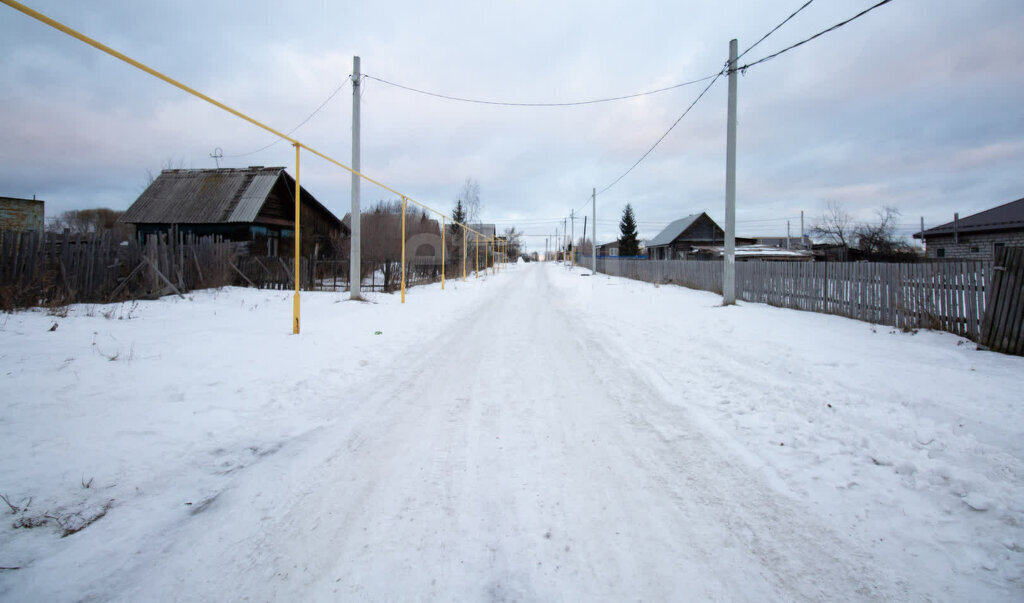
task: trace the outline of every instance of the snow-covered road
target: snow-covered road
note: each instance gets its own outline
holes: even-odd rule
[[[251,458],[211,477],[186,468],[167,470],[204,494],[175,515],[161,509],[168,495],[139,496],[25,568],[0,576],[4,596],[146,600],[915,600],[975,597],[1012,600],[1021,595],[1020,491],[1021,449],[997,446],[1021,433],[1020,424],[1000,428],[978,415],[967,461],[960,457],[945,406],[908,412],[919,418],[907,446],[923,456],[904,458],[904,438],[877,433],[897,410],[856,411],[874,404],[907,408],[899,383],[843,384],[838,378],[894,380],[871,363],[893,363],[928,337],[926,364],[962,351],[948,334],[881,335],[854,321],[764,307],[718,308],[713,295],[589,276],[553,265],[518,266],[471,290],[474,298],[420,336],[364,359],[356,373],[340,365],[355,359],[344,352],[323,358],[292,387],[275,389],[269,397],[295,396],[279,413],[254,430],[266,444],[253,447]],[[1019,359],[967,351],[980,359],[994,404],[1007,404],[1010,420],[1022,415],[1009,389],[1022,384]],[[987,508],[972,509],[930,476],[945,471],[949,483],[977,470],[993,482],[977,485]],[[798,341],[779,341],[774,330],[800,322],[836,346],[835,357],[824,357],[820,343],[793,332]],[[416,293],[406,307],[371,307],[377,321],[388,312],[415,312]],[[302,427],[267,436],[294,411]],[[1004,542],[969,542],[990,533],[1004,533]],[[836,418],[834,405],[852,407],[847,418]],[[907,471],[924,483],[906,484]],[[890,399],[868,398],[888,390]],[[110,537],[121,527],[131,535]]]

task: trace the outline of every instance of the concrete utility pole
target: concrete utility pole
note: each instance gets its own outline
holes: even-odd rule
[[[726,182],[725,235],[725,249],[723,283],[723,305],[734,305],[736,301],[735,288],[735,173],[736,169],[737,77],[736,68],[738,40],[732,39],[729,44],[728,85],[727,151]]]
[[[801,210],[801,248],[806,249],[805,233],[804,222],[804,212],[805,211]]]
[[[360,190],[361,178],[353,173],[351,179],[351,215],[350,227],[351,231],[350,248],[350,300],[361,300],[361,237]],[[353,62],[352,85],[353,89],[352,106],[352,147],[351,166],[354,171],[360,172],[360,76],[360,56],[353,56]]]
[[[565,254],[569,254],[569,245],[573,242],[569,237],[569,222],[567,218],[562,218],[562,247],[565,251]],[[568,259],[567,255],[561,255],[563,260]],[[567,239],[568,243],[565,243]]]
[[[571,228],[569,242],[570,246],[571,260],[571,265],[574,266],[575,264],[576,248],[576,244],[574,240],[574,226],[575,212],[573,209],[570,214]]]
[[[787,220],[787,237],[786,246],[787,250],[792,248],[791,247],[791,231],[790,222],[791,221]]]
[[[593,233],[592,238],[593,238],[592,251],[592,269],[593,275],[596,275],[596,265],[597,243],[596,230],[597,226],[596,215],[596,188],[592,188],[592,215],[593,225],[592,229]]]
[[[585,247],[586,238],[587,234],[587,221],[588,217],[584,215],[584,221],[581,247]]]

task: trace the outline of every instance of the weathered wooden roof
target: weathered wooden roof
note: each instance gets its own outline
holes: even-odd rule
[[[278,180],[284,178],[287,186],[294,187],[294,179],[281,167],[250,167],[241,169],[163,170],[160,174],[121,217],[119,221],[130,223],[187,224],[242,223],[254,222]],[[329,215],[334,216],[303,188],[301,192],[304,203],[310,203],[321,208]]]
[[[1024,229],[1024,197],[1017,200],[968,216],[959,219],[958,232],[976,232]],[[954,234],[954,221],[924,231],[924,236]],[[915,233],[913,238],[920,238],[920,233]]]

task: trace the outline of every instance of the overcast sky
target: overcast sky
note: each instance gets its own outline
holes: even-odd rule
[[[803,4],[805,0],[576,1],[368,2],[241,0],[112,1],[28,0],[27,5],[272,126],[289,132],[341,86],[345,87],[293,136],[347,164],[350,158],[352,56],[360,55],[364,74],[440,94],[506,102],[572,102],[643,92],[718,73],[726,60],[731,37],[744,50]],[[798,235],[801,210],[811,225],[832,200],[863,220],[885,205],[902,211],[901,230],[915,232],[921,216],[928,227],[1020,198],[1024,190],[1024,4],[1021,0],[896,0],[845,26],[739,76],[737,235],[785,235],[787,219]],[[0,7],[0,195],[44,199],[48,217],[69,209],[129,206],[160,167],[213,168],[213,150],[222,149],[221,167],[285,166],[294,174],[294,150],[284,142],[258,152],[273,136],[4,5]],[[479,181],[484,220],[547,236],[574,207],[590,215],[590,189],[602,190],[626,171],[692,103],[706,83],[626,100],[571,107],[528,108],[470,104],[419,95],[366,78],[362,99],[363,172],[418,200],[449,213],[467,177]],[[648,158],[597,200],[599,242],[615,238],[623,206],[633,203],[643,239],[653,237],[671,220],[704,210],[723,224],[727,82],[722,77]],[[799,41],[871,6],[877,0],[817,0],[741,60],[746,64]],[[302,185],[340,217],[350,208],[349,173],[311,156],[301,164]],[[363,185],[363,206],[393,196],[371,185]],[[543,251],[542,237],[527,242]]]

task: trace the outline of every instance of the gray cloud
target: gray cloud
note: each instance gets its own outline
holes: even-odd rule
[[[713,73],[721,68],[731,36],[744,48],[799,6],[800,2],[441,2],[213,2],[137,3],[39,0],[31,6],[286,132],[306,117],[349,75],[353,53],[363,56],[364,72],[423,89],[476,98],[521,101],[570,101],[648,90]],[[908,233],[921,215],[930,225],[1021,197],[1020,166],[1024,157],[1024,72],[1015,66],[1023,52],[1024,6],[1017,0],[987,0],[971,3],[898,0],[829,35],[748,71],[740,78],[738,216],[741,234],[779,234],[805,210],[809,223],[830,199],[841,201],[861,219],[885,204],[900,207]],[[80,206],[128,207],[151,172],[168,159],[188,167],[213,167],[215,146],[231,157],[270,144],[274,137],[3,6],[0,13],[0,131],[0,194],[45,198],[49,214]],[[626,101],[584,107],[537,109],[478,106],[427,98],[366,79],[364,88],[363,165],[368,174],[441,210],[449,210],[466,176],[480,180],[487,218],[503,222],[516,220],[530,232],[551,233],[557,220],[620,175],[665,131],[702,88],[697,86]],[[633,202],[645,237],[676,217],[704,209],[721,220],[724,191],[725,80],[719,82],[644,163],[599,199],[599,239],[612,238],[623,205]],[[754,60],[852,15],[871,3],[859,0],[814,3],[744,59]],[[342,161],[349,160],[350,88],[346,88],[295,135]],[[302,183],[340,215],[348,207],[348,174],[312,156],[303,162]],[[283,165],[293,169],[294,150],[281,142],[259,153],[223,159],[222,165]],[[364,186],[365,202],[391,195]]]

